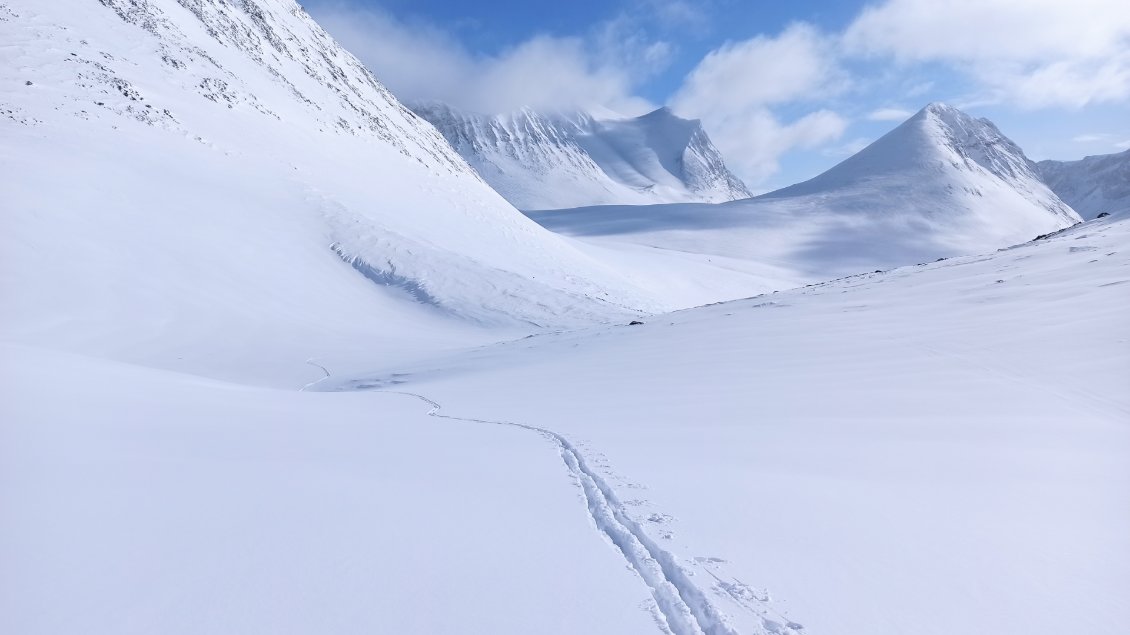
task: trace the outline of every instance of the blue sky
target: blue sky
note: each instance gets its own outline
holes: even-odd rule
[[[607,109],[630,116],[667,104],[682,116],[701,119],[733,169],[758,192],[812,177],[875,139],[930,101],[943,101],[992,120],[1034,159],[1069,159],[1130,149],[1130,11],[1121,0],[882,0],[852,3],[826,0],[793,3],[728,0],[581,0],[557,3],[499,0],[472,3],[437,0],[300,0],[309,12],[361,59],[403,100],[440,100],[478,112],[501,112],[522,107]]]

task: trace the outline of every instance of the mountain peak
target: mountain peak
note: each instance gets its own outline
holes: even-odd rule
[[[636,118],[579,111],[564,113],[523,109],[518,113],[490,116],[462,113],[450,106],[421,105],[415,111],[436,126],[455,149],[498,191],[520,209],[535,210],[610,204],[643,204],[681,202],[723,202],[751,196],[741,181],[726,168],[725,163],[698,120],[682,119],[666,106]]]
[[[944,102],[936,101],[926,105],[920,112],[925,113],[938,114],[953,113],[957,113],[968,116],[963,112],[956,108]]]
[[[1060,161],[1048,160],[1039,162],[1036,167],[1046,184],[1060,197],[1085,218],[1093,218],[1102,212],[1115,213],[1130,209],[1130,149],[1114,154],[1088,156],[1078,161]]]
[[[988,119],[977,119],[954,107],[936,101],[930,104],[891,131],[856,154],[811,180],[767,194],[766,198],[827,194],[831,192],[882,192],[885,197],[904,192],[909,205],[964,210],[988,210],[980,200],[991,195],[1001,197],[1001,207],[1010,206],[1019,213],[1029,214],[1028,206],[1049,214],[1059,222],[1070,224],[1079,220],[1078,216],[1045,186],[1036,172],[1035,164]],[[940,206],[942,199],[952,202]]]

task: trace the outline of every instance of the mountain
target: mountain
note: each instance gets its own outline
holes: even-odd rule
[[[1116,154],[1091,156],[1075,161],[1060,161],[1048,160],[1037,163],[1038,172],[1051,189],[1081,215],[1085,218],[1094,218],[1100,213],[1130,209],[1130,149]]]
[[[774,277],[803,283],[963,254],[980,253],[1016,244],[1079,222],[1079,216],[1040,181],[1033,163],[987,119],[976,119],[945,104],[931,104],[852,157],[810,180],[756,198],[715,205],[690,204],[643,207],[592,208],[529,214],[545,227],[609,247],[629,243],[681,253],[705,254],[777,266]]]
[[[586,112],[544,113],[528,109],[505,115],[488,116],[457,111],[447,105],[431,103],[414,106],[415,112],[435,125],[455,149],[505,198],[522,210],[552,209],[604,204],[645,204],[675,202],[722,202],[751,196],[743,183],[727,169],[717,148],[713,145],[699,121],[679,118],[665,107],[637,118],[598,117]]]
[[[1018,232],[1051,219],[1060,222],[1078,222],[1078,216],[1043,184],[1032,161],[988,119],[976,119],[957,109],[941,103],[932,103],[892,131],[851,157],[811,180],[767,194],[764,198],[835,195],[845,202],[862,203],[860,196],[869,197],[877,193],[914,203],[913,214],[945,224],[969,223],[984,227],[986,239],[1022,240],[1026,235]]]
[[[655,304],[615,272],[524,217],[478,177],[435,129],[397,101],[354,57],[335,43],[293,0],[59,0],[2,0],[0,18],[6,61],[0,73],[1,196],[5,229],[0,235],[0,327],[6,339],[221,375],[253,358],[268,375],[286,367],[307,378],[312,370],[301,361],[315,354],[439,345],[466,324],[563,325],[626,317]]]

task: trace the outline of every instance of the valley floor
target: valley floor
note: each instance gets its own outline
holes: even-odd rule
[[[958,258],[647,318],[646,324],[549,333],[361,373],[333,368],[302,391],[255,388],[10,344],[3,346],[0,443],[0,610],[11,633],[107,632],[672,633],[821,633],[838,635],[1112,633],[1130,630],[1130,405],[1130,220],[1120,217],[1089,222],[1055,236],[984,256]]]

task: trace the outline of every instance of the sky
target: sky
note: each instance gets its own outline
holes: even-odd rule
[[[700,120],[730,166],[757,193],[808,179],[862,148],[932,101],[942,101],[991,120],[1032,158],[1069,160],[1130,149],[1130,7],[1125,0],[913,0],[763,2],[759,0],[581,0],[547,3],[511,0],[299,0],[306,10],[361,60],[403,101],[434,100],[488,115],[524,108],[565,110],[582,108],[633,116],[667,105],[681,116]]]

